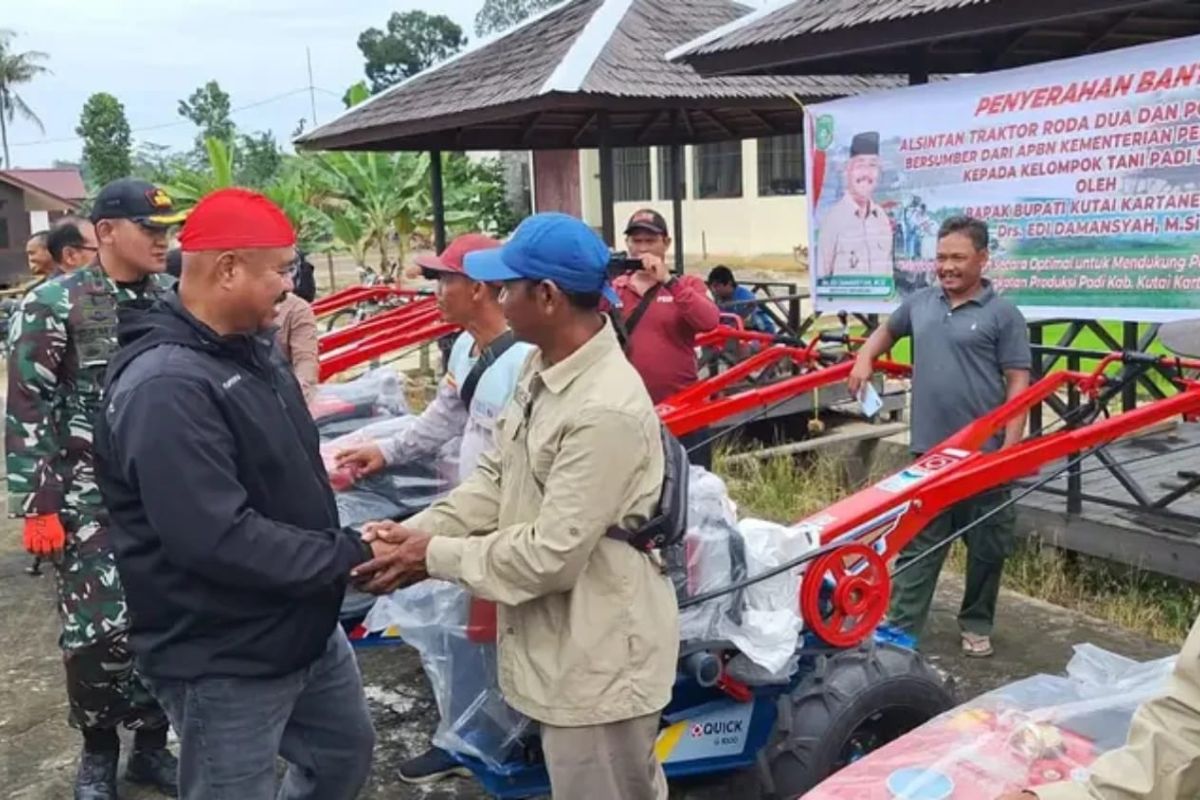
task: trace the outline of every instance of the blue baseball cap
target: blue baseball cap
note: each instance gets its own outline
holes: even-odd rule
[[[621,304],[608,283],[609,249],[595,232],[579,219],[563,213],[539,213],[526,218],[501,248],[471,252],[465,255],[464,265],[467,276],[479,282],[497,282],[522,279],[552,281],[562,290],[581,293],[601,292],[615,307]]]

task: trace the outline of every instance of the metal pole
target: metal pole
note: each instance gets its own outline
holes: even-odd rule
[[[1035,382],[1042,377],[1041,367],[1043,355],[1041,348],[1043,341],[1043,327],[1041,323],[1030,323],[1029,328],[1029,336],[1031,348],[1034,354],[1032,368],[1031,381]],[[1042,404],[1038,403],[1031,408],[1029,414],[1029,436],[1036,436],[1041,434],[1043,425]]]
[[[1139,347],[1138,322],[1124,322],[1123,329],[1122,349],[1128,352],[1137,351]],[[1122,411],[1129,411],[1135,408],[1137,404],[1137,397],[1138,381],[1132,381],[1122,389]]]
[[[1079,453],[1072,453],[1067,456],[1070,460],[1067,479],[1067,513],[1077,515],[1082,512],[1082,472],[1078,458]],[[1076,415],[1080,405],[1080,393],[1077,384],[1071,383],[1068,389],[1068,412],[1072,418]],[[1072,354],[1067,357],[1068,370],[1075,372],[1080,370],[1080,356]]]
[[[445,251],[446,243],[445,213],[443,189],[442,155],[440,150],[430,150],[430,157],[431,195],[433,218],[433,229],[435,250],[439,253]]]
[[[313,126],[316,127],[318,123],[317,118],[315,98],[315,90],[313,78],[311,51],[310,47],[306,47],[307,66],[308,74],[308,87],[310,95],[311,113]]]
[[[598,117],[598,125],[600,137],[599,157],[600,167],[600,182],[602,213],[602,228],[604,241],[611,247],[615,246],[614,177],[613,150],[609,144],[609,120],[607,112],[599,112]]]
[[[674,270],[677,275],[684,275],[683,207],[683,195],[686,189],[686,185],[683,173],[684,167],[683,146],[677,143],[671,145],[670,155],[672,166],[673,179],[671,188],[672,194],[673,229],[675,264]]]

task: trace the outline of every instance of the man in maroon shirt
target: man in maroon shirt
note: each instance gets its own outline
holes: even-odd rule
[[[640,260],[643,268],[617,277],[612,284],[622,303],[621,314],[629,331],[628,357],[644,381],[653,402],[658,404],[698,379],[694,339],[696,335],[716,328],[719,318],[718,308],[708,296],[705,282],[697,276],[672,274],[664,259],[671,243],[666,222],[660,214],[650,209],[642,209],[633,214],[625,230],[627,250],[630,258]],[[698,448],[693,462],[708,464],[707,448]],[[708,436],[705,431],[701,431],[692,436],[698,443]]]

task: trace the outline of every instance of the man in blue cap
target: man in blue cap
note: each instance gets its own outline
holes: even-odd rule
[[[481,456],[475,472],[444,500],[404,523],[371,523],[365,536],[400,545],[395,554],[363,564],[353,573],[367,591],[384,592],[430,577],[452,581],[498,604],[498,671],[504,699],[514,708],[541,724],[543,749],[555,797],[619,797],[628,800],[665,800],[666,780],[654,753],[660,714],[670,697],[678,653],[678,615],[674,593],[656,554],[639,551],[622,538],[621,529],[634,530],[657,511],[664,471],[660,424],[642,380],[625,357],[610,322],[598,310],[606,285],[607,248],[585,224],[564,214],[540,214],[526,219],[502,248],[467,254],[465,270],[474,281],[503,282],[502,305],[515,336],[538,347],[522,369],[513,398],[498,422],[495,449]]]

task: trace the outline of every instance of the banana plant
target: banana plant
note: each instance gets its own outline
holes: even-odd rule
[[[208,137],[205,141],[207,161],[206,169],[185,171],[169,184],[163,187],[172,198],[176,206],[182,209],[192,208],[205,195],[218,189],[234,186],[236,149],[234,145],[213,137]]]

